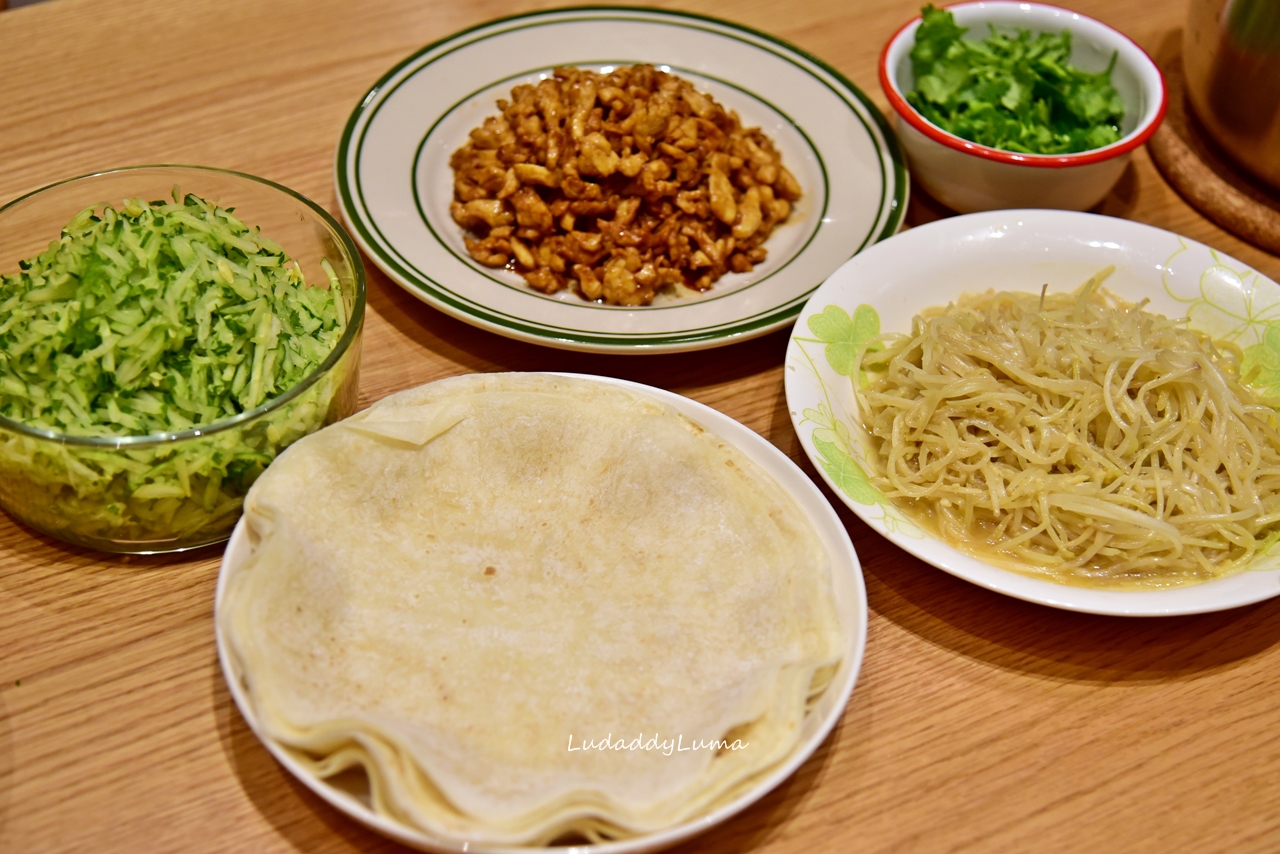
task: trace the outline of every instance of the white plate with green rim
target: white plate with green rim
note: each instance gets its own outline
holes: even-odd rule
[[[865,472],[875,467],[859,434],[857,404],[849,372],[858,347],[882,330],[910,332],[912,317],[926,307],[946,305],[963,294],[995,290],[1037,291],[1045,282],[1053,292],[1074,289],[1109,264],[1117,267],[1104,286],[1129,301],[1149,300],[1148,310],[1178,319],[1218,340],[1230,340],[1268,365],[1280,365],[1280,285],[1237,260],[1177,234],[1130,221],[1085,213],[1045,210],[1011,210],[979,213],[942,220],[908,231],[853,258],[821,285],[797,320],[786,355],[785,388],[789,411],[805,452],[836,495],[873,529],[920,559],[961,578],[1006,595],[1067,610],[1119,616],[1164,616],[1209,612],[1250,604],[1280,595],[1280,547],[1272,546],[1235,574],[1198,584],[1151,590],[1106,590],[1064,585],[999,568],[949,546],[911,521],[876,488]],[[1269,396],[1280,396],[1280,369],[1271,369],[1260,381]]]
[[[349,118],[337,151],[336,176],[339,204],[355,239],[373,263],[413,295],[448,314],[501,335],[560,348],[599,352],[672,352],[713,347],[761,335],[791,323],[816,287],[849,257],[897,231],[907,205],[908,177],[896,141],[878,110],[859,89],[823,61],[770,36],[730,23],[681,12],[582,6],[505,18],[458,33],[428,46],[401,62],[372,87]],[[486,268],[467,255],[461,230],[448,213],[454,185],[448,158],[516,86],[548,77],[557,65],[596,68],[648,62],[685,78],[773,139],[805,193],[788,220],[767,240],[768,258],[748,274],[727,274],[707,293],[683,298],[662,296],[651,306],[632,308],[595,304],[569,292],[548,296],[532,290],[515,271]]]

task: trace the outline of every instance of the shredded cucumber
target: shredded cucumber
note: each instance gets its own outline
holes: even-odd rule
[[[299,268],[280,248],[225,211],[191,194],[171,203],[129,199],[118,212],[108,205],[98,216],[91,207],[80,212],[45,253],[21,264],[21,272],[0,278],[0,413],[20,423],[78,436],[121,436],[179,432],[219,421],[253,408],[297,383],[325,359],[346,326],[336,288],[307,287]]]
[[[329,287],[311,287],[283,249],[223,209],[175,188],[172,202],[129,199],[119,208],[88,208],[78,213],[43,254],[22,263],[17,274],[0,275],[0,413],[17,423],[71,437],[158,436],[215,425],[277,397],[315,371],[341,339],[349,319],[333,267],[322,260]],[[0,427],[0,502],[30,525],[82,542],[209,541],[234,522],[243,494],[276,454],[294,440],[347,413],[340,404],[354,402],[355,348],[332,371],[301,395],[261,418],[176,443],[159,440],[137,446],[59,442]]]

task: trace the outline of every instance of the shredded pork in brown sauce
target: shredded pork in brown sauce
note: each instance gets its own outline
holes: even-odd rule
[[[645,64],[604,73],[561,67],[537,84],[514,87],[511,100],[498,100],[501,115],[489,117],[450,158],[456,181],[452,217],[467,232],[466,247],[474,259],[489,267],[513,266],[534,289],[550,294],[570,287],[589,300],[632,306],[649,304],[661,289],[680,285],[703,292],[728,271],[747,272],[767,257],[763,244],[777,224],[787,219],[802,191],[769,139],[757,128],[743,128],[736,116],[680,78]]]

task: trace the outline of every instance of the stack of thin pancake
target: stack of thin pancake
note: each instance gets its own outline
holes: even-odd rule
[[[596,842],[668,828],[730,802],[795,751],[807,706],[827,686],[844,651],[843,635],[831,600],[829,558],[809,520],[781,487],[737,449],[651,398],[602,382],[545,375],[497,374],[460,377],[404,392],[295,444],[270,467],[247,497],[245,514],[253,552],[228,577],[218,616],[230,659],[263,736],[286,748],[322,778],[361,765],[370,779],[373,808],[396,822],[447,838],[533,846],[575,836]]]

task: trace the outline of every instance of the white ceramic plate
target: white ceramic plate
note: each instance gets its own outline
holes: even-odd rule
[[[585,7],[528,14],[487,23],[428,46],[396,66],[369,91],[349,119],[338,148],[336,170],[339,204],[358,244],[375,264],[414,296],[466,322],[506,336],[562,348],[602,352],[667,352],[712,347],[760,335],[790,323],[813,290],[838,266],[861,249],[896,232],[906,208],[908,184],[901,154],[882,116],[861,91],[827,64],[767,35],[722,21],[678,12]],[[660,298],[651,306],[636,308],[597,305],[568,292],[548,297],[530,289],[516,272],[486,268],[470,258],[448,210],[453,186],[449,157],[517,85],[545,78],[559,65],[601,68],[647,62],[677,73],[739,115],[746,126],[760,126],[775,142],[805,192],[790,218],[767,241],[768,258],[750,273],[725,275],[706,295]]]
[[[637,854],[662,849],[709,829],[747,808],[792,774],[816,750],[841,717],[857,678],[866,642],[867,602],[859,560],[844,526],[816,485],[784,454],[752,430],[714,409],[673,393],[622,380],[577,376],[626,388],[666,403],[739,449],[779,483],[810,518],[831,558],[833,595],[846,644],[846,654],[832,683],[804,720],[802,739],[792,757],[732,802],[705,816],[660,832],[615,842],[556,849],[574,854]],[[306,786],[337,809],[391,838],[425,851],[477,854],[527,854],[540,848],[483,845],[434,837],[374,813],[359,780],[326,781],[313,775],[295,760],[293,754],[262,734],[239,677],[231,668],[219,620],[215,620],[219,658],[231,693],[246,722],[273,755]],[[216,591],[215,610],[220,608],[228,572],[248,558],[251,550],[242,520],[235,528],[223,558]]]
[[[1074,289],[1109,264],[1118,268],[1104,286],[1131,301],[1150,299],[1150,309],[1171,318],[1186,318],[1191,327],[1245,347],[1269,345],[1263,336],[1275,326],[1271,347],[1280,339],[1280,286],[1236,260],[1179,235],[1130,221],[1084,213],[1043,210],[1009,210],[972,214],[939,221],[906,232],[852,259],[822,285],[797,320],[786,356],[785,386],[789,410],[805,451],[831,487],[857,515],[892,542],[925,561],[976,584],[1021,599],[1070,610],[1110,615],[1151,616],[1201,613],[1244,605],[1280,595],[1280,556],[1275,548],[1235,575],[1201,584],[1156,591],[1105,591],[1062,585],[997,568],[956,550],[921,530],[886,500],[866,478],[867,452],[850,427],[857,422],[857,407],[851,380],[836,369],[872,317],[864,311],[857,329],[851,318],[860,306],[870,306],[884,331],[910,331],[912,317],[923,308],[948,304],[963,293],[993,289],[1036,291],[1047,282],[1053,291]]]

